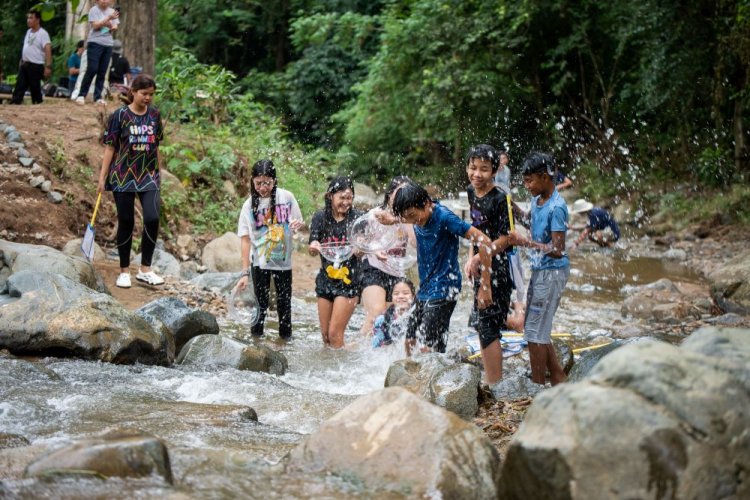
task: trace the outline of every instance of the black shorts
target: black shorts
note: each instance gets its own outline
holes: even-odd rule
[[[358,283],[354,278],[349,285],[342,280],[329,278],[325,270],[321,269],[316,278],[316,285],[315,290],[316,296],[333,302],[336,297],[354,298],[359,296],[361,291]]]
[[[456,305],[456,300],[440,299],[424,301],[416,300],[414,310],[410,317],[406,338],[411,340],[416,339],[425,345],[438,352],[444,353],[446,349],[446,334],[448,330],[451,316]]]
[[[392,299],[392,293],[393,287],[400,278],[387,273],[370,265],[369,263],[363,262],[360,266],[360,276],[359,274],[360,288],[363,290],[370,286],[378,286],[382,288],[386,291],[386,302],[390,302]]]
[[[479,310],[477,306],[476,297],[480,281],[477,279],[474,280],[474,302],[472,311],[469,320],[469,326],[474,327],[479,335],[481,348],[487,348],[493,341],[502,339],[502,331],[505,327],[507,318],[510,308],[510,301],[512,290],[512,282],[504,278],[492,281],[492,294],[493,304],[484,309]]]

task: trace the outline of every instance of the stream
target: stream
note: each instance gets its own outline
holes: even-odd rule
[[[287,344],[276,344],[276,323],[269,321],[265,341],[288,356],[289,368],[284,376],[227,369],[200,371],[179,367],[127,366],[85,361],[47,358],[38,362],[59,376],[58,380],[22,369],[0,371],[0,432],[24,435],[32,444],[28,447],[0,451],[0,496],[72,498],[90,497],[145,498],[292,498],[297,497],[352,498],[399,498],[398,494],[368,490],[352,479],[323,475],[317,477],[285,472],[280,463],[285,454],[318,428],[321,423],[361,395],[381,388],[389,365],[404,356],[401,346],[373,350],[356,333],[364,317],[358,307],[346,335],[347,349],[337,351],[322,348],[314,296],[294,300],[294,340]],[[625,285],[643,285],[667,276],[674,281],[701,283],[701,278],[686,267],[652,258],[629,257],[626,250],[583,251],[571,257],[571,277],[556,316],[555,330],[571,333],[580,346],[596,335],[606,335],[614,325],[629,322],[620,315],[621,291]],[[80,439],[116,426],[142,430],[163,439],[168,446],[175,484],[167,487],[153,478],[135,480],[82,478],[74,477],[50,481],[26,479],[6,479],[8,468]],[[451,322],[449,348],[463,342],[470,305],[470,288],[466,285]],[[250,332],[221,318],[222,335],[246,339]],[[258,423],[246,418],[248,406],[257,412]]]

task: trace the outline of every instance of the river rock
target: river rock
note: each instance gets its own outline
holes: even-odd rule
[[[242,270],[242,261],[240,255],[240,239],[235,233],[227,232],[222,236],[209,242],[203,249],[202,256],[202,262],[210,272],[237,272]]]
[[[199,256],[199,251],[198,246],[193,236],[189,234],[179,234],[176,240],[176,245],[179,250],[179,254],[191,257],[195,257]]]
[[[79,474],[83,473],[96,474],[106,477],[158,477],[167,483],[172,484],[173,480],[169,456],[166,445],[159,439],[144,432],[125,430],[111,430],[98,437],[79,441],[63,448],[54,451],[29,464],[25,472],[28,477],[53,474]]]
[[[188,341],[194,337],[207,334],[216,335],[220,332],[216,318],[208,312],[188,307],[183,301],[175,297],[162,297],[139,308],[135,313],[145,319],[153,326],[160,324],[164,325],[168,330],[175,343],[175,352],[179,352]]]
[[[750,315],[750,251],[745,251],[718,268],[708,276],[711,294],[716,303],[726,312],[735,313],[745,315]]]
[[[71,256],[79,257],[83,255],[81,250],[82,238],[77,238],[67,242],[62,249],[62,253],[66,255]],[[93,261],[102,261],[106,259],[106,255],[98,243],[94,242],[94,254]]]
[[[202,288],[213,290],[223,295],[229,295],[239,279],[239,273],[235,272],[209,272],[198,275],[190,280],[191,283]]]
[[[535,383],[526,375],[513,374],[511,375],[504,375],[501,380],[490,386],[490,390],[493,396],[497,400],[513,400],[534,397],[540,392],[546,388],[544,385]]]
[[[5,240],[0,240],[0,248],[5,266],[9,267],[12,274],[23,270],[36,271],[43,270],[48,273],[59,274],[99,292],[108,292],[101,276],[87,260],[81,257],[68,256],[61,252],[50,247],[38,245],[30,245],[10,242]]]
[[[750,330],[704,328],[695,332],[679,347],[656,341],[639,342],[619,348],[601,360],[582,382],[562,384],[541,394],[534,402],[513,441],[503,464],[500,496],[506,498],[600,498],[603,492],[614,498],[750,498],[750,484],[743,473],[750,458]]]
[[[668,260],[679,261],[681,262],[687,260],[688,255],[686,251],[682,249],[676,248],[671,248],[663,253],[663,258]]]
[[[478,411],[478,398],[481,375],[480,369],[471,364],[463,363],[455,363],[446,355],[435,353],[427,353],[394,362],[389,368],[384,385],[386,387],[403,387],[433,403],[455,413],[465,419],[472,419]]]
[[[599,348],[583,351],[577,361],[568,375],[568,382],[576,382],[581,380],[586,377],[596,364],[609,353],[625,345],[625,342],[618,340]]]
[[[0,318],[0,348],[6,348],[12,352],[42,356],[69,356],[118,363],[168,364],[167,341],[153,330],[147,322],[135,314],[127,310],[109,295],[98,293],[62,275],[30,271],[19,271],[10,276],[6,284],[10,296],[19,299],[2,306]]]
[[[363,396],[323,423],[321,427],[290,453],[286,465],[288,470],[301,470],[313,473],[323,472],[354,478],[369,488],[386,488],[395,490],[412,498],[496,498],[500,457],[488,438],[475,426],[413,394],[404,388],[392,387]]]
[[[192,367],[224,367],[250,371],[263,372],[281,376],[286,372],[288,365],[286,357],[281,353],[262,345],[252,345],[219,335],[200,335],[191,339],[181,350],[176,361],[179,364]]]

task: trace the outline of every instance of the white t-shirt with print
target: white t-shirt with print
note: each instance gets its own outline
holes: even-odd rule
[[[25,62],[30,62],[36,64],[45,64],[45,46],[51,43],[48,32],[42,28],[40,28],[34,33],[30,28],[27,32],[24,41],[22,52],[22,60]]]
[[[267,270],[292,270],[291,256],[293,250],[292,231],[288,224],[292,220],[302,220],[302,215],[297,202],[293,194],[285,189],[276,188],[276,208],[273,215],[269,209],[270,203],[270,197],[260,199],[256,215],[252,214],[252,201],[250,197],[244,202],[240,213],[238,225],[238,236],[249,236],[252,244],[252,265]]]

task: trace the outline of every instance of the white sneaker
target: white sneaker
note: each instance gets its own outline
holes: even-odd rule
[[[106,105],[106,101],[102,100],[104,99],[100,99],[96,101],[96,104],[99,105]]]
[[[116,286],[122,288],[130,288],[131,286],[131,281],[130,274],[128,273],[121,273],[118,277],[116,281]]]
[[[136,276],[136,280],[144,282],[150,285],[160,285],[164,283],[164,279],[157,275],[152,271],[146,272],[142,272],[139,268],[139,272]]]
[[[75,101],[77,104],[81,104],[81,105],[85,104],[85,98],[82,96],[80,96],[76,98]]]

